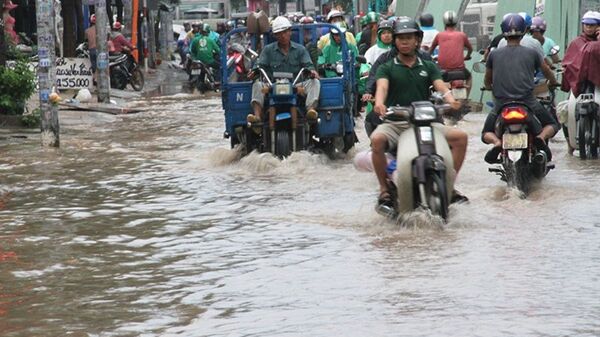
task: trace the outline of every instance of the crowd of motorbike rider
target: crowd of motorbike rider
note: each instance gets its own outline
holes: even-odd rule
[[[373,109],[365,117],[365,127],[371,141],[373,167],[380,186],[378,205],[388,205],[392,203],[386,180],[386,153],[395,148],[398,137],[406,128],[406,124],[383,122],[388,107],[395,105],[407,106],[416,101],[431,99],[431,88],[440,93],[446,103],[458,111],[462,104],[453,97],[452,92],[442,78],[442,71],[463,70],[469,89],[471,85],[471,75],[464,62],[470,59],[473,49],[466,35],[457,29],[458,17],[454,11],[446,11],[442,18],[446,30],[439,32],[433,28],[434,16],[426,13],[420,16],[421,27],[412,17],[384,17],[374,12],[360,17],[362,28],[355,38],[343,12],[334,9],[325,17],[291,17],[279,16],[272,20],[272,31],[276,41],[263,48],[256,64],[268,72],[281,71],[294,73],[294,78],[302,68],[309,69],[311,77],[300,84],[299,94],[306,96],[307,119],[315,119],[317,115],[319,91],[319,77],[339,76],[333,71],[318,72],[319,65],[335,63],[341,59],[340,35],[344,34],[350,52],[354,55],[364,55],[369,67],[358,72],[357,76],[366,78],[361,94],[363,103],[373,103]],[[541,105],[533,94],[535,73],[541,75],[551,89],[560,85],[551,69],[560,61],[552,50],[556,43],[546,35],[547,23],[542,17],[532,17],[525,13],[508,13],[500,21],[501,32],[484,52],[485,70],[484,87],[492,92],[495,107],[487,117],[482,130],[482,141],[493,146],[485,157],[486,162],[497,163],[502,142],[495,132],[500,109],[506,102],[518,100],[526,103],[533,113],[529,121],[536,135],[534,156],[544,156],[548,162],[553,157],[547,143],[561,127],[556,117]],[[562,90],[576,92],[585,72],[580,70],[581,49],[588,44],[598,40],[600,13],[588,11],[582,19],[583,33],[568,46],[562,65],[564,69]],[[444,134],[451,148],[455,173],[459,171],[466,155],[468,136],[462,129],[438,124],[437,128]],[[258,79],[255,72],[251,72],[248,79],[255,80],[252,89],[252,112],[248,116],[248,123],[261,121],[266,84]],[[322,29],[316,44],[310,33],[305,32],[303,44],[291,41],[291,29],[294,24],[310,24],[316,22],[328,22],[336,27]],[[590,62],[598,62],[598,58],[587,61],[586,69],[597,75],[594,80],[600,79],[600,74]],[[454,191],[453,201],[468,200],[461,193]]]

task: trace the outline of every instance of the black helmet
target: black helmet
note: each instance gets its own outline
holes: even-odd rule
[[[434,19],[433,15],[428,13],[425,13],[421,15],[419,19],[421,26],[428,27],[432,27],[434,24]]]
[[[394,25],[394,37],[398,34],[416,33],[419,37],[422,33],[422,32],[419,26],[412,18],[406,17],[398,17]]]
[[[390,29],[388,30],[393,31],[394,27],[394,25],[392,21],[388,20],[383,20],[379,22],[378,27],[378,33],[385,29]]]

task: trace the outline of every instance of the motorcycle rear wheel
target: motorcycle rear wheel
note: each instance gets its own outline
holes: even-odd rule
[[[132,78],[131,76],[130,83],[131,85],[135,91],[140,91],[143,89],[144,85],[144,77],[143,73],[139,67],[137,67],[133,70],[132,74]]]
[[[579,155],[581,159],[587,159],[589,153],[591,155],[590,143],[591,141],[591,127],[590,122],[587,116],[583,116],[579,119],[578,128],[578,139]]]
[[[525,158],[521,158],[520,160],[516,162],[514,166],[515,170],[515,185],[519,191],[523,192],[523,197],[527,197],[530,191],[532,175],[530,168]]]

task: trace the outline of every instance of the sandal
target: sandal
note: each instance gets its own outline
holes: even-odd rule
[[[393,201],[388,191],[384,191],[380,193],[378,200],[378,206],[386,206],[392,208],[393,208]]]

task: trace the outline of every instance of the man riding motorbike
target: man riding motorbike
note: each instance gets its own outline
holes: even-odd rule
[[[459,109],[461,104],[452,97],[452,93],[446,86],[441,78],[441,73],[433,62],[423,60],[417,56],[416,50],[419,46],[421,32],[417,23],[410,18],[402,18],[396,22],[394,30],[394,43],[398,52],[397,56],[381,65],[376,72],[377,86],[374,112],[381,117],[385,116],[388,107],[396,105],[407,106],[416,101],[424,101],[430,98],[430,86],[442,93],[445,100],[454,109]],[[383,122],[371,135],[372,160],[375,173],[379,183],[380,192],[378,200],[378,205],[393,207],[393,201],[388,189],[386,168],[387,164],[385,153],[396,147],[399,135],[409,127],[406,123]],[[467,134],[460,129],[447,127],[437,123],[433,126],[440,129],[444,134],[450,146],[455,165],[454,169],[458,173],[465,157],[468,138]],[[466,199],[455,192],[453,200],[458,202],[458,198]]]
[[[466,81],[467,93],[467,97],[469,96],[472,80],[471,74],[465,66],[464,60],[470,60],[473,49],[466,34],[455,29],[458,22],[457,14],[453,11],[446,11],[443,16],[443,20],[445,27],[445,31],[438,33],[433,40],[431,44],[430,50],[435,50],[439,45],[438,58],[438,64],[442,70],[449,71],[456,70],[460,70],[464,71]],[[467,56],[463,55],[465,47],[467,50]]]
[[[304,30],[303,42],[305,47],[308,51],[311,57],[312,64],[317,64],[318,58],[320,54],[320,50],[318,48],[316,44],[312,39],[312,31],[308,30]],[[312,24],[316,21],[310,16],[304,16],[299,20],[301,24]]]
[[[116,54],[127,52],[131,52],[134,48],[127,38],[121,33],[122,26],[120,22],[116,21],[113,24],[111,34],[111,38],[114,45],[115,51]]]
[[[365,53],[369,48],[376,44],[377,41],[378,31],[379,14],[375,12],[368,12],[362,19],[363,23],[365,26],[361,31],[361,35],[358,41],[358,49],[361,55]]]
[[[519,12],[518,14],[524,19],[525,25],[525,34],[521,39],[520,43],[522,46],[530,48],[534,50],[544,59],[545,56],[544,51],[540,42],[534,38],[528,33],[531,27],[532,23],[532,17],[525,12]],[[497,48],[502,48],[507,46],[507,39],[503,37],[498,43]],[[505,15],[503,19],[510,15],[511,13]]]
[[[342,55],[341,38],[340,34],[345,32],[345,28],[335,28],[330,31],[331,39],[329,44],[324,47],[321,54],[318,58],[318,65],[329,64],[334,64],[342,59]],[[347,46],[352,54],[352,58],[358,56],[358,51],[355,45],[347,44]],[[325,77],[329,78],[339,76],[334,70],[326,69],[325,72]]]
[[[537,136],[535,142],[538,151],[536,155],[544,155],[540,151],[544,151],[548,162],[551,161],[551,154],[546,142],[561,128],[553,117],[538,101],[533,95],[534,83],[534,72],[540,67],[552,87],[558,85],[553,73],[541,57],[535,50],[522,46],[521,40],[527,31],[525,19],[518,14],[511,13],[506,15],[501,24],[501,29],[508,42],[506,47],[493,50],[487,59],[484,83],[485,87],[492,90],[495,102],[494,111],[488,114],[482,132],[482,142],[495,146],[486,154],[485,159],[487,163],[496,163],[502,148],[502,141],[495,132],[499,112],[504,104],[515,101],[523,102],[536,115],[529,119],[529,125]]]
[[[199,60],[207,66],[213,68],[214,74],[218,77],[220,73],[219,68],[220,68],[219,57],[221,51],[220,48],[214,40],[209,37],[210,29],[205,23],[200,31],[202,33],[193,39],[190,45],[190,51],[192,60]]]
[[[373,99],[376,91],[376,74],[379,66],[395,58],[398,54],[398,50],[395,43],[392,41],[392,48],[387,52],[381,55],[370,68],[369,74],[362,98],[362,102],[367,102]],[[383,121],[374,113],[367,113],[365,120],[365,128],[368,136],[370,136],[373,131]],[[417,46],[416,51],[417,57],[421,59],[421,60],[432,61],[431,55],[421,49]],[[414,25],[417,30],[417,37],[419,46],[423,35],[419,26],[415,21]],[[394,22],[408,18],[409,17],[398,17]]]
[[[294,78],[302,68],[309,69],[312,78],[305,80],[301,85],[299,89],[306,94],[306,117],[311,120],[315,120],[319,117],[316,109],[318,104],[320,88],[319,76],[315,69],[308,52],[304,46],[291,41],[292,25],[287,18],[280,16],[273,20],[272,25],[272,32],[276,40],[263,48],[257,62],[257,66],[265,70],[271,76],[273,72],[284,72],[293,73]],[[263,88],[266,84],[259,80],[253,82],[252,91],[252,99],[251,103],[254,114],[248,114],[247,119],[249,123],[254,123],[262,121],[263,106],[265,95],[263,92]],[[252,79],[256,76],[256,72],[252,71],[248,77]]]
[[[439,32],[434,26],[434,19],[433,14],[425,13],[420,16],[419,21],[421,25],[421,28],[423,32],[423,39],[421,44],[421,48],[425,51],[429,52],[432,56],[437,53],[433,50],[431,50],[431,45],[434,39]]]
[[[544,51],[545,57],[550,57],[553,63],[559,63],[560,61],[558,54],[551,52],[553,47],[557,46],[554,40],[544,35],[546,31],[547,27],[547,22],[541,17],[537,16],[532,18],[532,23],[530,29],[531,36],[540,42]]]
[[[343,13],[338,10],[331,10],[327,16],[327,22],[333,25],[340,27],[347,28],[346,22],[345,22]],[[317,47],[321,50],[329,43],[330,39],[329,34],[323,34],[317,43]],[[355,45],[357,44],[354,36],[351,32],[347,31],[345,33],[347,43]]]

